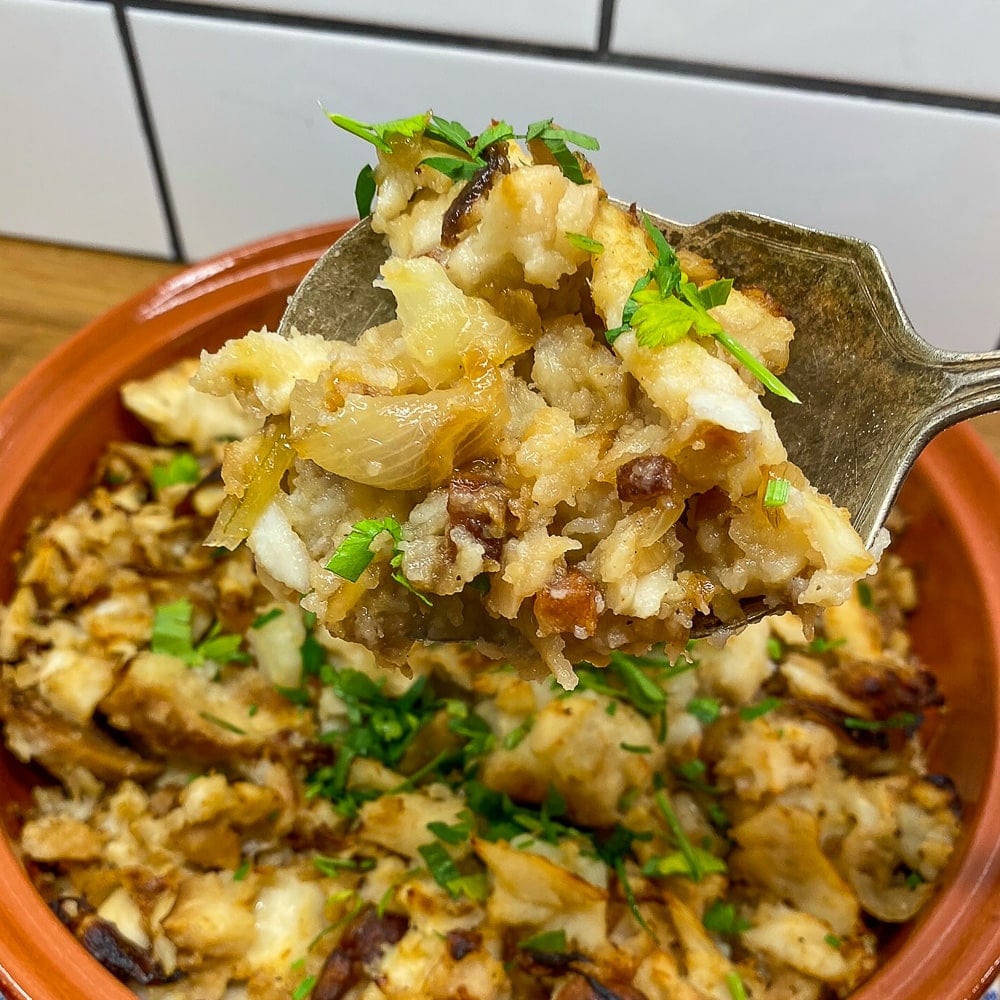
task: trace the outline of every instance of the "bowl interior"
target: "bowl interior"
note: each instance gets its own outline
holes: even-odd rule
[[[989,981],[1000,944],[1000,782],[994,767],[1000,735],[1000,525],[989,504],[1000,488],[1000,469],[970,428],[958,427],[940,436],[923,455],[899,498],[910,524],[898,548],[917,573],[922,602],[911,624],[918,652],[936,673],[948,707],[928,730],[930,768],[953,776],[966,807],[968,826],[942,892],[914,926],[896,934],[887,964],[855,996],[855,1000],[915,1000],[919,997],[964,1000],[980,995]],[[65,509],[87,488],[93,467],[107,440],[138,437],[142,430],[118,403],[118,387],[127,379],[148,375],[174,361],[264,325],[275,326],[289,295],[313,261],[346,227],[322,226],[254,244],[183,272],[98,319],[42,364],[0,406],[0,549],[8,555],[0,564],[0,600],[8,599],[13,583],[13,555],[32,517]],[[41,774],[0,751],[0,885],[0,926],[8,930],[0,936],[0,991],[37,1000],[60,1000],[73,995],[125,1000],[133,996],[78,946],[34,891],[11,846],[19,812]]]

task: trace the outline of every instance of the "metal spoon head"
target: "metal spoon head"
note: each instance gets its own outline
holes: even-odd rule
[[[915,334],[901,306],[879,251],[867,243],[743,212],[727,212],[688,226],[646,212],[671,242],[711,259],[720,273],[735,278],[739,286],[764,289],[779,303],[797,329],[789,366],[782,377],[802,401],[800,406],[769,394],[764,398],[790,457],[815,487],[851,512],[853,524],[869,547],[874,543],[909,466],[938,427],[927,418],[944,389],[940,363],[949,357],[932,349]],[[351,229],[317,262],[291,299],[278,331],[286,334],[292,327],[332,339],[354,340],[365,328],[394,317],[393,297],[373,284],[388,253],[384,240],[364,220]],[[747,622],[758,620],[772,610],[752,600],[743,604]],[[717,633],[722,626],[713,618],[695,622],[695,635]]]

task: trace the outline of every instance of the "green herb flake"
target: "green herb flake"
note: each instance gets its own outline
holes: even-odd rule
[[[370,164],[365,164],[360,170],[355,183],[355,201],[359,219],[363,219],[370,214],[377,189],[374,172]]]
[[[450,825],[439,821],[434,821],[427,823],[427,828],[434,836],[448,844],[455,845],[461,844],[468,840],[473,828],[473,816],[466,810],[463,816],[455,823]]]
[[[193,608],[189,600],[182,599],[155,608],[150,644],[151,651],[158,654],[175,656],[188,662],[193,650],[191,627]]]
[[[788,479],[777,477],[773,477],[768,480],[763,499],[763,507],[770,509],[783,507],[787,503],[790,493],[791,484]]]
[[[450,895],[457,895],[448,887],[453,883],[457,883],[462,877],[451,856],[441,843],[435,841],[430,843],[419,846],[418,850],[435,882],[448,891]]]
[[[202,475],[198,461],[194,455],[189,452],[177,452],[167,464],[154,464],[150,473],[151,484],[158,493],[167,487],[178,484],[197,484],[201,479]]]
[[[219,663],[238,662],[247,662],[249,657],[240,651],[243,639],[238,634],[221,634],[219,624],[215,623],[199,643],[194,643],[192,631],[193,605],[186,599],[182,599],[155,608],[150,641],[150,650],[155,653],[173,656],[182,660],[190,666],[198,666],[209,660]]]
[[[685,711],[692,715],[703,725],[707,726],[717,721],[721,714],[721,702],[715,698],[700,697],[691,699],[685,707]]]
[[[859,581],[856,585],[856,590],[857,598],[862,607],[868,610],[873,610],[875,606],[874,596],[870,585],[864,581]]]
[[[326,565],[326,569],[351,582],[356,582],[375,557],[370,545],[383,533],[388,533],[397,545],[402,539],[401,526],[395,518],[387,517],[380,519],[364,519],[354,524],[349,533],[342,541]]]
[[[742,980],[738,973],[734,972],[728,972],[725,977],[725,983],[730,994],[731,1000],[748,1000],[748,996]]]
[[[214,725],[227,731],[240,736],[246,735],[246,731],[242,729],[230,722],[218,716],[206,711],[200,711],[198,716]]]
[[[919,872],[915,870],[908,873],[903,884],[912,891],[915,890],[925,883],[925,880]]]
[[[305,978],[296,986],[291,995],[291,1000],[306,1000],[315,988],[317,982],[317,978],[314,974]]]
[[[708,930],[720,935],[731,936],[738,934],[748,929],[751,925],[748,921],[738,916],[735,904],[721,900],[715,900],[705,911],[703,917],[703,924]]]
[[[367,123],[334,113],[327,112],[327,116],[333,124],[370,143],[383,153],[392,152],[389,141],[391,137],[411,138],[424,132],[427,127],[429,119],[428,114],[420,114],[407,118],[392,120],[381,123]]]
[[[647,216],[643,215],[642,223],[655,249],[654,263],[648,272],[636,282],[623,310],[622,325],[607,332],[606,338],[611,345],[623,333],[632,328],[640,346],[652,349],[666,347],[693,333],[699,336],[713,336],[742,365],[771,392],[795,403],[801,402],[756,356],[724,330],[722,326],[707,310],[726,303],[732,286],[731,280],[717,281],[700,288],[683,274],[676,254],[663,235]]]
[[[809,653],[815,655],[819,655],[839,648],[845,645],[847,641],[846,638],[830,639],[824,636],[816,636],[809,644],[807,648]]]
[[[843,943],[841,938],[832,933],[829,933],[824,936],[825,943],[834,949],[839,950]]]
[[[850,730],[876,732],[899,729],[904,730],[919,728],[923,719],[919,714],[910,712],[901,712],[883,720],[871,720],[848,716],[844,718],[843,723],[844,727]]]
[[[279,607],[275,607],[263,612],[256,617],[251,624],[251,629],[256,630],[260,630],[269,623],[282,616],[284,613],[283,609]]]
[[[564,930],[559,930],[541,932],[519,942],[517,947],[522,950],[526,950],[544,954],[564,954],[567,950],[567,938]]]
[[[317,855],[313,857],[314,867],[325,876],[332,877],[346,871],[361,872],[369,871],[375,868],[376,864],[375,859],[363,857],[359,858],[348,857],[344,858],[321,855]]]
[[[619,744],[620,749],[630,753],[639,754],[650,754],[652,751],[652,747],[644,744],[640,745],[623,742]]]
[[[754,705],[742,707],[739,711],[740,717],[745,721],[752,721],[761,717],[769,713],[781,705],[781,699],[776,697],[768,697]]]
[[[655,793],[654,800],[667,825],[676,846],[685,863],[685,869],[683,873],[689,876],[693,881],[699,882],[704,872],[702,867],[704,851],[696,848],[691,843],[680,823],[665,791],[661,788]]]
[[[604,247],[602,243],[584,234],[568,231],[564,233],[567,240],[574,248],[593,255],[601,255],[604,251]]]
[[[786,652],[785,646],[781,639],[773,635],[768,638],[766,646],[767,654],[769,659],[776,663],[782,661]]]
[[[651,858],[643,864],[642,873],[647,876],[662,877],[677,875],[686,877],[699,882],[703,876],[714,873],[725,874],[728,870],[726,862],[704,849],[688,843],[685,850],[678,850],[666,855]]]
[[[530,732],[534,724],[534,717],[529,715],[526,719],[505,736],[503,743],[504,750],[514,750],[525,738]]]
[[[249,859],[244,859],[238,867],[234,870],[233,877],[233,881],[239,882],[245,880],[251,869],[251,864]]]

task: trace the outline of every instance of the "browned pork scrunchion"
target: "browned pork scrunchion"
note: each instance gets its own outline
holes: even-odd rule
[[[93,907],[83,899],[66,897],[53,902],[52,909],[63,923],[83,945],[90,954],[118,979],[126,983],[133,981],[145,985],[164,984],[177,981],[183,974],[178,970],[168,976],[161,964],[148,949],[142,948],[124,936],[113,923],[98,916]]]
[[[364,977],[370,977],[378,964],[385,948],[398,942],[406,932],[409,922],[406,916],[392,913],[378,914],[375,909],[369,907],[363,911],[347,929],[339,944],[329,955],[319,975],[311,996],[313,1000],[339,1000],[346,995],[347,991]]]

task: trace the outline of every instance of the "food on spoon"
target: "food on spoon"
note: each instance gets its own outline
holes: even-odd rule
[[[842,511],[813,489],[789,459],[759,395],[765,388],[795,398],[776,375],[786,364],[794,327],[764,291],[736,288],[705,259],[673,249],[645,217],[610,202],[591,164],[568,147],[597,148],[592,138],[539,121],[519,137],[502,121],[475,137],[456,123],[429,114],[376,126],[333,118],[376,145],[379,163],[358,182],[378,189],[372,224],[392,249],[380,279],[396,298],[397,319],[364,332],[355,344],[257,330],[204,358],[195,383],[204,391],[235,396],[264,426],[228,451],[222,472],[228,492],[211,543],[232,548],[246,541],[268,586],[282,599],[299,599],[335,635],[363,644],[384,660],[405,663],[414,635],[445,638],[456,632],[499,638],[505,653],[526,665],[541,661],[567,689],[575,683],[572,661],[606,664],[615,652],[640,653],[659,640],[678,653],[697,623],[711,617],[737,629],[745,620],[745,605],[796,607],[805,617],[842,601],[875,563]]]
[[[721,648],[702,640],[681,657],[613,655],[606,670],[578,663],[578,689],[566,693],[551,679],[528,681],[467,648],[439,646],[413,653],[410,677],[379,670],[365,651],[335,638],[293,602],[277,602],[256,579],[248,549],[222,553],[201,544],[225,498],[218,476],[222,445],[209,438],[246,433],[237,416],[185,387],[190,367],[127,387],[126,400],[155,425],[159,445],[111,444],[94,489],[67,513],[31,528],[11,602],[0,610],[0,720],[11,753],[47,768],[60,783],[37,785],[18,840],[36,885],[77,938],[144,1000],[319,1000],[378,997],[388,1000],[546,1000],[685,997],[830,1000],[850,994],[877,966],[882,925],[908,920],[932,897],[961,829],[950,782],[927,772],[917,735],[939,701],[932,678],[910,652],[904,614],[914,603],[913,577],[890,552],[877,574],[824,616],[811,639],[790,614],[749,627]]]

